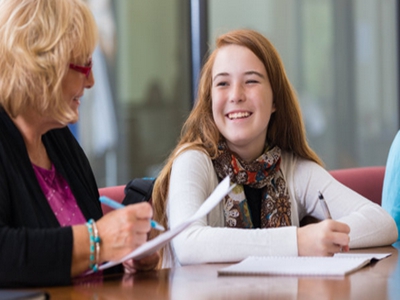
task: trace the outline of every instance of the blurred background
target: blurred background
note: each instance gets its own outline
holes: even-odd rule
[[[271,40],[281,55],[289,77],[297,92],[305,121],[309,143],[324,161],[328,170],[362,166],[385,165],[390,145],[399,127],[399,62],[398,39],[400,24],[397,14],[399,9],[396,0],[108,0],[87,0],[98,22],[101,38],[93,57],[96,83],[82,101],[80,121],[71,128],[86,152],[94,170],[99,187],[124,184],[134,177],[156,176],[176,143],[183,123],[193,105],[198,75],[203,61],[217,36],[232,29],[249,28],[258,30]]]

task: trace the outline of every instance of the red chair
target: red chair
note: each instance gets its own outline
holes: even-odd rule
[[[123,200],[125,196],[124,191],[125,185],[118,185],[120,186],[115,186],[99,188],[99,192],[100,196],[106,196],[109,198],[121,203]],[[101,204],[103,212],[104,215],[113,209],[103,204]]]
[[[381,205],[381,201],[382,193],[383,183],[385,172],[385,166],[371,166],[367,167],[363,167],[342,169],[333,170],[329,173],[337,180],[348,187],[370,200],[380,205]]]
[[[350,168],[343,169],[331,170],[330,173],[334,178],[343,184],[357,192],[368,199],[380,205],[381,205],[381,200],[385,168],[384,166],[372,166],[368,167]],[[99,188],[100,196],[106,196],[121,203],[125,196],[124,191],[125,185],[118,185],[120,186],[115,186]],[[102,209],[104,214],[112,210],[111,208],[102,204]]]

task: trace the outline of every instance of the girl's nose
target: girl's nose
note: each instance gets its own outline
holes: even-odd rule
[[[245,101],[245,95],[243,86],[240,84],[233,84],[232,86],[230,98],[230,101],[235,102],[240,102]]]

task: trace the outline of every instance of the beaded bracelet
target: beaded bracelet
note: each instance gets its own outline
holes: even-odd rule
[[[99,259],[100,253],[100,244],[101,240],[99,236],[98,237],[98,232],[97,227],[93,219],[91,219],[86,223],[88,230],[89,234],[90,248],[90,260],[89,267],[95,272],[99,271],[98,270]]]
[[[100,261],[100,244],[101,240],[98,234],[98,232],[97,227],[95,222],[93,220],[92,224],[94,235],[95,249],[96,257],[95,264],[98,268]]]

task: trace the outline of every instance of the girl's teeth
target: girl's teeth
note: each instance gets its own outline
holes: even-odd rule
[[[247,112],[239,112],[237,113],[232,113],[227,116],[231,119],[233,119],[244,118],[249,116],[250,114]]]

